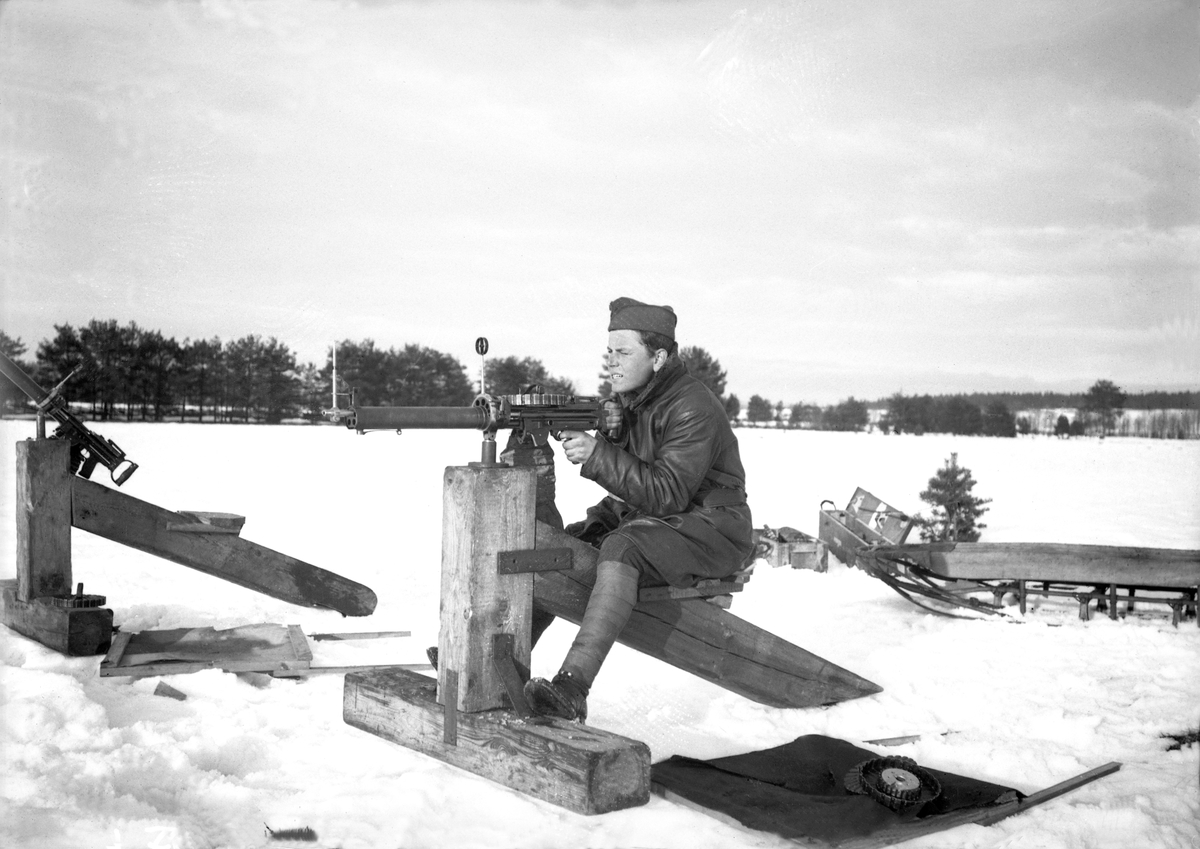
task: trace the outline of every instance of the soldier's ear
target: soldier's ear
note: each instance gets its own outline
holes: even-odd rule
[[[663,366],[667,360],[669,355],[665,349],[659,348],[654,353],[652,366],[655,372],[659,371]]]

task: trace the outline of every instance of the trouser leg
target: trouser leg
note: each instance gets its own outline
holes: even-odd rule
[[[632,566],[618,561],[602,561],[597,566],[595,582],[577,635],[562,665],[562,669],[569,672],[590,687],[614,642],[626,624],[637,601],[639,571]]]

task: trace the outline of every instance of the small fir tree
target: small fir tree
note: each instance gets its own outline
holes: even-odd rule
[[[933,507],[932,517],[917,517],[921,528],[921,536],[924,541],[954,541],[973,542],[978,540],[985,525],[977,521],[987,510],[991,499],[982,499],[971,493],[976,483],[969,469],[958,465],[956,453],[952,453],[941,469],[929,480],[927,489],[920,493],[920,498]]]

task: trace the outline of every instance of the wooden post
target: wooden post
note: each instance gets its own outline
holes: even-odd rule
[[[0,623],[50,648],[71,656],[88,656],[106,651],[111,641],[113,614],[107,607],[73,608],[60,606],[52,597],[72,595],[71,537],[72,517],[72,475],[70,471],[70,443],[57,438],[19,441],[16,446],[16,579],[0,581]]]
[[[520,667],[529,668],[530,655],[533,578],[531,573],[501,575],[498,571],[497,553],[535,548],[535,469],[531,467],[447,467],[444,478],[443,546],[442,554],[438,701],[444,705],[448,672],[457,672],[457,709],[464,712],[476,712],[509,706],[503,681],[492,662],[494,634],[513,634],[513,658]]]
[[[445,472],[438,682],[408,670],[376,670],[345,675],[343,717],[346,723],[517,790],[583,814],[598,814],[645,804],[649,798],[650,750],[644,743],[578,723],[542,717],[522,717],[509,707],[503,669],[513,674],[529,665],[534,573],[500,568],[499,553],[534,553],[536,472],[534,467],[479,466],[449,467]],[[492,663],[501,645],[504,663]]]
[[[65,439],[22,440],[16,444],[16,486],[17,598],[24,603],[43,596],[70,594],[73,590],[71,560],[71,499],[70,444]]]

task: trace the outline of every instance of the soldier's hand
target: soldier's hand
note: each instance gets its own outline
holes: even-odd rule
[[[604,433],[610,435],[615,435],[620,433],[623,423],[622,407],[618,402],[612,399],[607,399],[602,402],[603,417],[600,430]]]
[[[591,456],[594,451],[597,442],[596,438],[587,433],[576,431],[563,431],[559,436],[566,458],[573,464],[581,464],[586,462]]]

